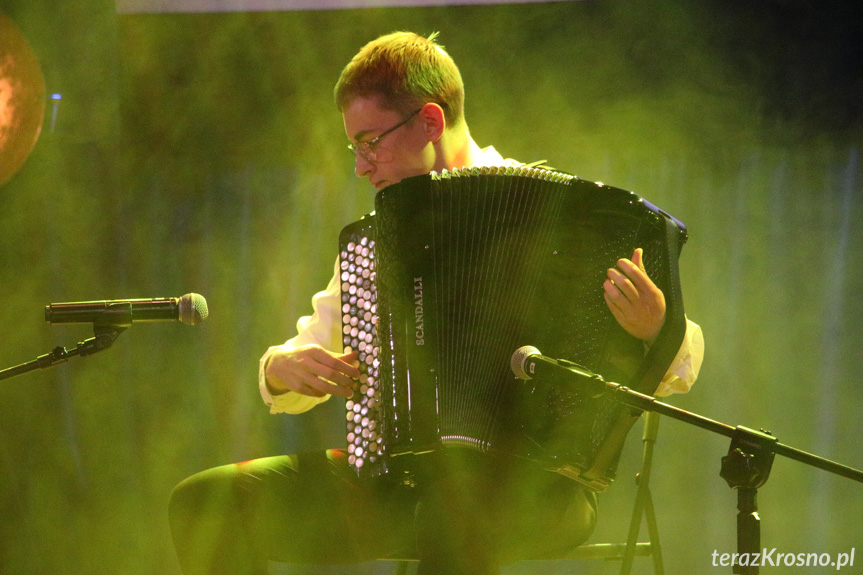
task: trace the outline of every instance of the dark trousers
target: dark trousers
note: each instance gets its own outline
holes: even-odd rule
[[[342,451],[267,458],[211,469],[192,476],[177,486],[170,501],[170,517],[175,546],[184,575],[266,575],[268,560],[292,563],[325,564],[355,563],[384,558],[420,558],[420,574],[480,575],[497,572],[501,564],[528,559],[555,559],[588,538],[596,520],[595,496],[567,478],[537,468],[531,463],[455,449],[439,454],[422,455],[424,470],[416,487],[385,481],[366,482],[358,480]]]

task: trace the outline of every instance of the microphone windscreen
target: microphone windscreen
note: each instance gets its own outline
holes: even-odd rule
[[[540,351],[535,346],[522,346],[515,351],[511,357],[511,368],[517,379],[528,380],[532,378],[526,371],[524,365],[528,357],[535,355],[541,355]]]
[[[179,314],[178,319],[183,323],[190,325],[195,325],[206,320],[208,316],[208,308],[207,303],[204,297],[195,293],[189,293],[181,297],[179,301]]]

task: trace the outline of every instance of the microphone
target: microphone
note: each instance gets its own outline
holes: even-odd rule
[[[559,360],[543,356],[537,348],[532,346],[522,346],[513,353],[510,363],[512,371],[519,380],[530,380],[535,377],[558,383],[576,384],[590,393],[591,397],[598,397],[606,391],[606,385],[604,379],[599,375],[590,371],[585,368],[567,360]]]
[[[45,307],[45,321],[52,324],[94,323],[123,324],[140,322],[178,321],[190,325],[195,325],[207,319],[208,309],[206,299],[198,294],[190,293],[178,298],[160,298],[59,303],[51,304]]]

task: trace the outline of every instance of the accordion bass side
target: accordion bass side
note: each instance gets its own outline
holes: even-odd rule
[[[687,236],[685,225],[633,193],[548,170],[533,168],[483,168],[412,177],[377,193],[374,214],[344,228],[340,238],[344,349],[359,351],[362,375],[346,407],[349,460],[360,476],[410,476],[413,456],[454,446],[527,458],[548,469],[568,475],[600,491],[612,482],[624,438],[637,416],[605,396],[592,397],[572,383],[550,380],[516,380],[509,366],[514,351],[525,345],[536,346],[545,356],[564,358],[634,390],[652,395],[677,351],[686,329],[676,261]],[[666,296],[666,323],[650,351],[617,324],[604,302],[602,285],[608,269],[641,246],[647,271]]]

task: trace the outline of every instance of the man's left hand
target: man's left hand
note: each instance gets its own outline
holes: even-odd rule
[[[619,259],[616,268],[608,269],[608,277],[603,284],[605,301],[616,320],[627,332],[649,344],[653,343],[664,324],[666,309],[664,294],[647,275],[643,262],[643,250],[639,248],[634,251],[631,259]]]

